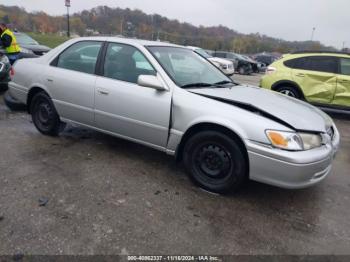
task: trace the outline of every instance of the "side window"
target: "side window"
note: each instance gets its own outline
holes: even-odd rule
[[[346,75],[350,75],[350,59],[342,58],[341,59],[341,74]]]
[[[110,78],[124,81],[133,83],[137,83],[139,75],[156,75],[156,71],[150,63],[142,53],[137,49],[131,46],[127,45],[114,43],[110,43],[107,50],[104,67],[104,76]]]
[[[337,58],[329,56],[308,56],[310,57],[305,57],[294,59],[289,60],[284,62],[284,65],[291,68],[305,70],[322,72],[335,73],[337,72],[338,62],[337,63]]]
[[[322,72],[335,73],[337,73],[337,69],[338,65],[337,58],[329,56],[313,56],[307,58],[307,70]]]
[[[86,41],[80,42],[74,44],[60,54],[57,61],[57,67],[71,70],[90,74],[94,74],[99,52],[101,48],[102,44],[101,42],[91,41]]]

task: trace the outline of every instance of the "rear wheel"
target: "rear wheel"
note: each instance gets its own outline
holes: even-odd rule
[[[302,97],[300,93],[295,87],[287,86],[283,86],[278,88],[277,89],[276,91],[283,94],[297,99],[301,99],[301,97]]]
[[[56,136],[65,128],[65,124],[61,122],[59,117],[53,104],[49,96],[44,92],[40,92],[33,97],[30,107],[30,111],[32,115],[32,119],[34,124],[39,131],[43,134],[52,136]]]
[[[245,181],[248,176],[248,166],[244,151],[237,141],[220,132],[212,131],[207,131],[196,134],[187,141],[184,150],[184,164],[189,175],[194,183],[207,190],[218,193],[225,193],[239,189]]]

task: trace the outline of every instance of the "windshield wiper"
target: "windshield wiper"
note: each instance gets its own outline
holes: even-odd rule
[[[212,84],[215,85],[222,85],[229,84],[233,84],[233,82],[226,80],[222,81]]]
[[[182,88],[198,88],[207,87],[211,87],[214,85],[207,83],[190,83],[192,84],[187,84],[182,86]]]

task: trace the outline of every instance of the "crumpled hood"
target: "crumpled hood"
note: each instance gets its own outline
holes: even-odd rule
[[[235,86],[231,88],[218,88],[196,89],[191,89],[190,92],[200,95],[226,103],[243,108],[255,108],[266,114],[275,118],[299,131],[304,131],[327,132],[327,129],[332,125],[332,121],[329,116],[317,108],[306,103],[275,92],[256,87],[248,86]]]
[[[233,62],[229,60],[221,58],[213,57],[212,57],[208,59],[211,60],[209,61],[220,63],[218,64],[228,65],[233,64]]]

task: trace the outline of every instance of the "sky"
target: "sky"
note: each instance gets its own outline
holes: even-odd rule
[[[90,9],[99,5],[106,5],[112,7],[139,9],[148,14],[159,14],[172,19],[177,19],[182,22],[188,22],[194,25],[212,26],[221,24],[242,33],[259,33],[286,40],[297,41],[310,40],[313,28],[315,28],[314,39],[327,45],[331,45],[341,49],[345,43],[345,47],[350,47],[350,0],[229,0],[127,0],[71,0],[71,12],[77,12],[86,9]],[[24,8],[28,11],[43,11],[55,15],[65,14],[66,10],[64,4],[65,0],[1,0],[1,4],[6,5],[16,5]]]

